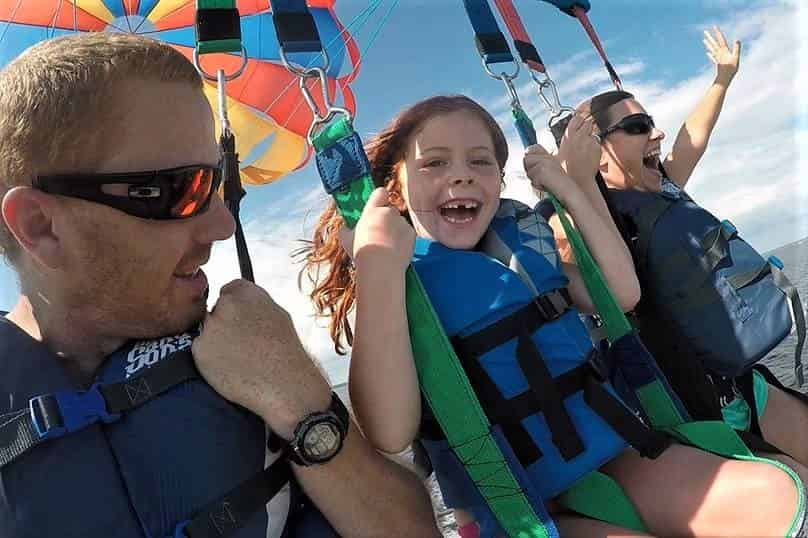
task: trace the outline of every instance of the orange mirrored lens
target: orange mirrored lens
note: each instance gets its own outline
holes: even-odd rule
[[[180,198],[172,207],[171,212],[173,217],[178,218],[193,216],[208,199],[211,190],[214,174],[213,170],[207,169],[196,169],[188,172],[188,176],[177,180],[182,182],[182,185],[177,185],[177,190],[181,192]]]

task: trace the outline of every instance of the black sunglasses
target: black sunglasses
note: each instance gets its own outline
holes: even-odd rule
[[[215,166],[198,164],[169,169],[138,172],[95,174],[70,174],[37,176],[33,183],[34,187],[46,193],[72,197],[106,205],[136,217],[159,220],[190,218],[203,212],[207,209],[213,196],[218,190],[222,180],[222,169],[220,165]]]
[[[608,135],[615,131],[622,130],[631,135],[641,135],[648,134],[656,126],[651,116],[645,113],[636,113],[625,117],[613,125],[603,130],[599,135],[602,140]]]

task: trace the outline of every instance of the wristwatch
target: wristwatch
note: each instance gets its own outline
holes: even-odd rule
[[[295,428],[294,435],[287,447],[288,456],[291,461],[302,466],[307,466],[326,463],[335,457],[341,449],[347,434],[350,420],[348,411],[336,393],[332,392],[331,402],[327,410],[310,414],[303,418]]]

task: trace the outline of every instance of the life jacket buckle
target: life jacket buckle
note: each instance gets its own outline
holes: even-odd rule
[[[33,425],[36,432],[41,440],[56,438],[71,432],[77,431],[97,422],[109,423],[118,419],[120,414],[109,413],[105,401],[98,384],[94,384],[86,391],[79,391],[65,390],[33,397],[29,401],[29,410]]]
[[[563,315],[569,308],[570,302],[561,291],[557,290],[552,291],[536,297],[533,302],[537,307],[545,322],[553,321]]]
[[[595,379],[601,383],[609,382],[611,372],[611,368],[600,352],[596,349],[592,349],[589,354],[587,361]]]

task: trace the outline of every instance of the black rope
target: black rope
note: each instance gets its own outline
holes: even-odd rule
[[[254,282],[254,274],[246,240],[240,218],[240,202],[246,193],[242,186],[240,176],[238,155],[235,150],[235,138],[231,131],[225,131],[220,138],[220,144],[222,155],[224,202],[236,222],[235,240],[241,276],[246,280]]]

